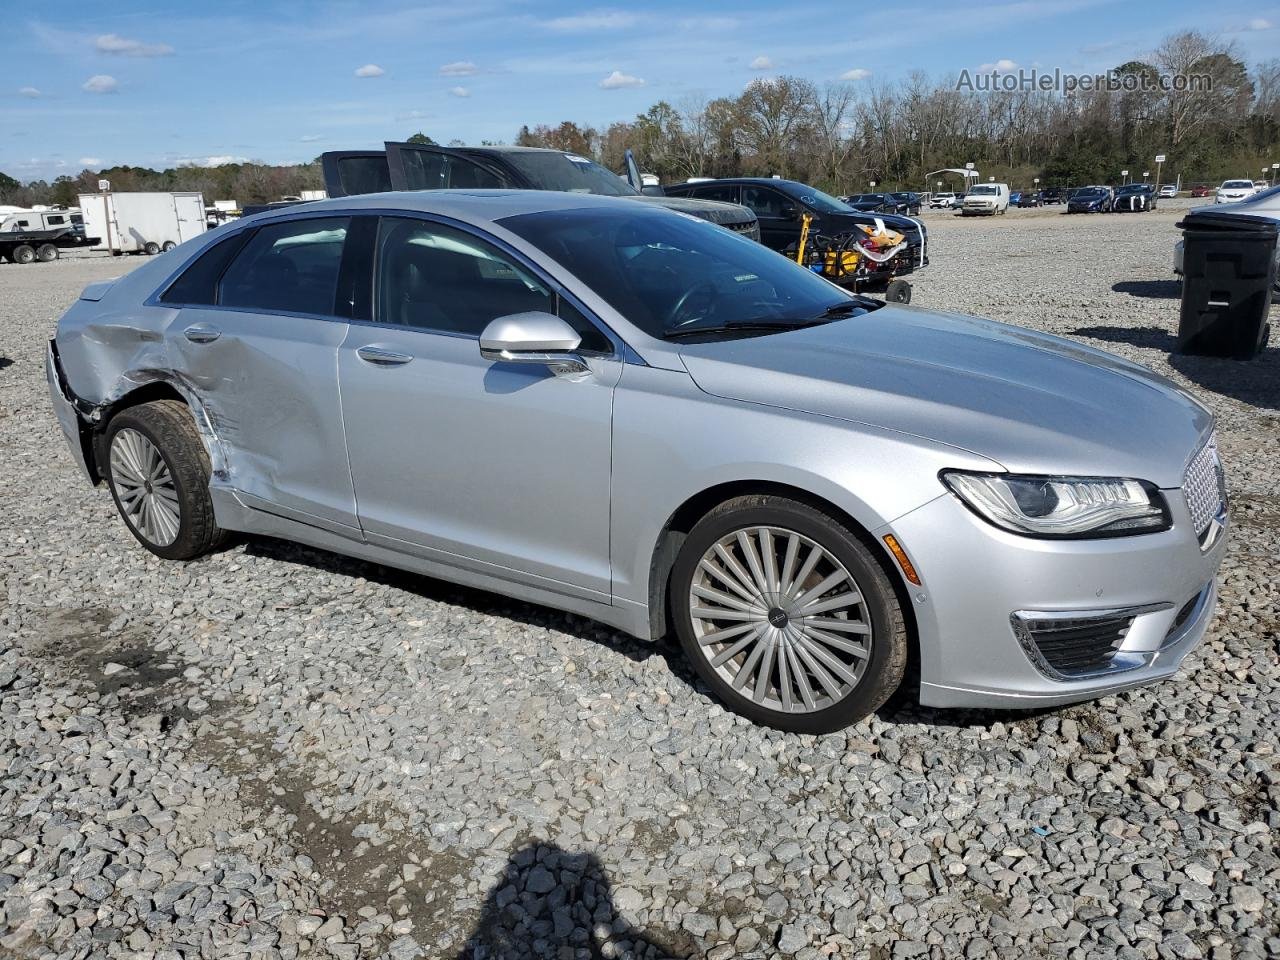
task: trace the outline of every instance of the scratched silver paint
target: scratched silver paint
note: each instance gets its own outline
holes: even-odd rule
[[[1179,490],[1185,465],[1213,428],[1208,411],[1147,369],[1066,341],[979,319],[896,306],[821,327],[724,343],[678,344],[650,338],[609,307],[589,286],[494,221],[524,212],[627,203],[619,200],[544,192],[428,192],[347,198],[261,215],[230,228],[307,213],[382,209],[444,216],[474,226],[522,253],[617,334],[617,355],[589,359],[590,375],[571,377],[482,359],[475,339],[342,321],[144,305],[175,271],[228,228],[164,254],[112,285],[95,285],[62,317],[55,342],[71,396],[50,390],[72,445],[76,416],[88,422],[144,384],[165,380],[189,400],[216,468],[210,492],[222,527],[278,536],[580,612],[645,638],[658,632],[654,571],[670,519],[690,499],[725,484],[766,483],[789,486],[845,512],[875,539],[894,532],[919,568],[924,585],[903,584],[920,643],[922,700],[942,705],[1025,705],[1064,702],[1168,676],[1208,628],[1206,613],[1177,647],[1146,668],[1103,680],[1051,681],[1036,672],[1010,630],[1010,611],[1094,609],[1115,604],[1177,604],[1215,576],[1224,545],[1201,554]],[[978,520],[940,485],[939,470],[954,469],[1138,477],[1164,488],[1176,522],[1168,532],[1107,540],[1063,542],[1018,538]],[[404,367],[376,367],[355,357],[357,348],[374,345],[415,355]],[[216,322],[224,335],[214,344],[190,345],[181,332],[200,321]]]

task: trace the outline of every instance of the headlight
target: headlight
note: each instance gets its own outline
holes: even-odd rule
[[[962,502],[981,517],[1000,528],[1025,535],[1052,538],[1092,538],[1151,532],[1168,529],[1171,521],[1162,496],[1153,485],[1136,479],[1034,476],[947,471],[940,478]]]

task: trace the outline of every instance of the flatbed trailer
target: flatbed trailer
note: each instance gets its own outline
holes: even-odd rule
[[[97,238],[84,236],[71,226],[37,231],[12,231],[0,232],[0,260],[13,263],[50,262],[58,258],[60,249],[73,248],[91,248],[99,242]]]

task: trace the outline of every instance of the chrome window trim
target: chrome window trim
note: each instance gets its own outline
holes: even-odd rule
[[[281,211],[262,220],[254,220],[227,232],[190,255],[144,300],[144,306],[172,309],[196,309],[259,314],[336,322],[387,329],[409,329],[426,334],[457,337],[478,341],[479,336],[447,331],[436,331],[356,318],[346,318],[333,315],[262,309],[246,309],[213,304],[160,302],[159,298],[182,273],[214,245],[239,233],[286,221],[349,216],[395,217],[437,223],[458,229],[493,245],[529,271],[555,294],[565,298],[613,344],[613,353],[589,352],[590,356],[644,366],[649,365],[634,349],[575,294],[527,256],[503,239],[469,223],[440,214],[394,208],[372,207],[297,211]],[[373,281],[377,278],[376,248],[373,260]]]

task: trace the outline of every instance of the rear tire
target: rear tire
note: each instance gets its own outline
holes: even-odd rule
[[[41,262],[47,263],[58,259],[59,253],[58,248],[52,244],[46,243],[39,246],[36,251],[37,258]]]
[[[36,258],[36,252],[34,248],[27,244],[21,244],[13,250],[12,256],[15,263],[24,264],[28,264],[34,262]]]
[[[860,720],[881,706],[901,684],[908,658],[908,638],[903,614],[889,576],[860,536],[817,508],[779,496],[752,494],[719,505],[695,525],[679,552],[670,579],[669,606],[680,643],[697,673],[728,708],[758,723],[798,733],[830,733]]]
[[[151,256],[159,254],[161,251],[160,245],[153,241],[145,243],[144,248],[143,248],[146,255]]]
[[[177,244],[173,241],[165,241],[162,247],[162,252],[168,252],[176,248]]]
[[[106,476],[118,511],[133,536],[151,552],[165,559],[191,560],[215,549],[225,538],[225,533],[217,526],[208,487],[211,473],[209,458],[188,407],[177,400],[161,400],[126,409],[111,420],[106,433]]]

